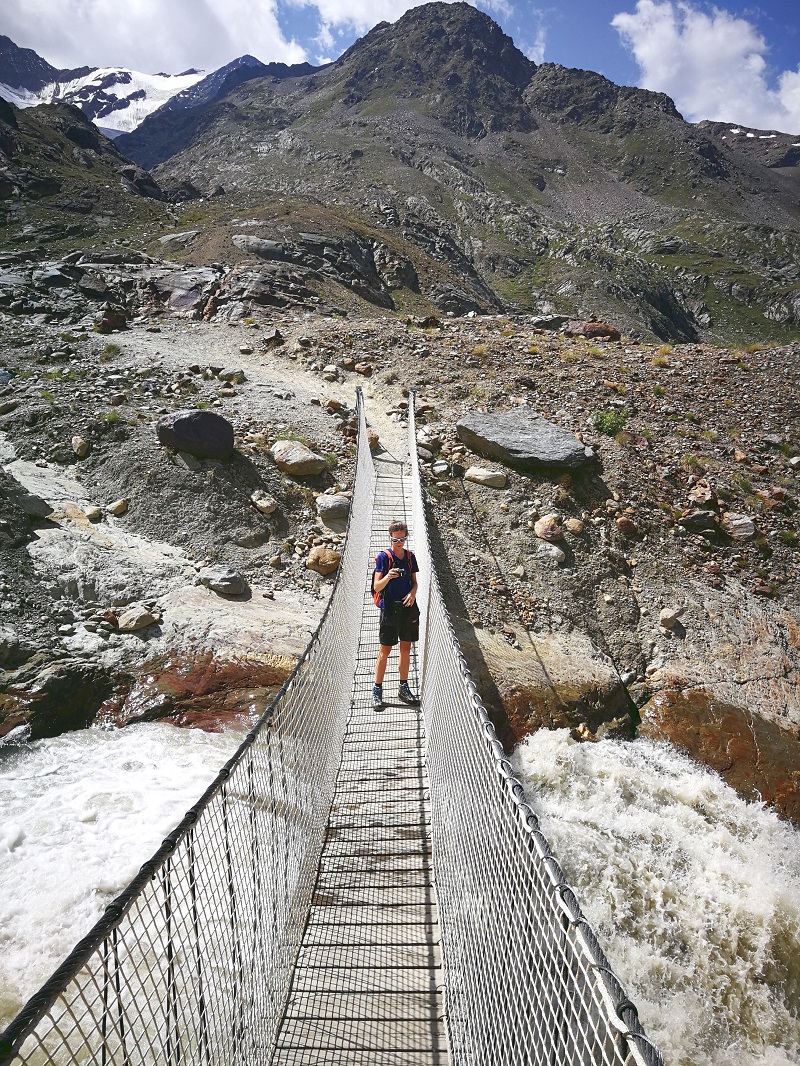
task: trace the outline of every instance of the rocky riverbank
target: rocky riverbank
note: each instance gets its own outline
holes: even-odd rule
[[[0,397],[2,601],[0,729],[15,736],[36,693],[59,692],[57,677],[86,677],[96,705],[91,720],[126,720],[138,697],[120,697],[120,678],[136,693],[158,665],[184,655],[202,676],[209,663],[246,658],[234,686],[247,706],[246,692],[266,689],[264,670],[288,670],[321,613],[333,579],[308,566],[309,554],[340,551],[347,494],[352,487],[354,386],[364,386],[368,417],[385,448],[403,450],[407,390],[416,389],[421,413],[419,431],[437,559],[460,636],[487,702],[504,725],[509,742],[540,726],[570,726],[577,736],[630,735],[637,729],[673,741],[717,768],[747,797],[761,796],[797,820],[800,765],[798,529],[800,430],[797,395],[797,345],[736,351],[698,345],[648,346],[584,324],[498,316],[457,319],[346,319],[305,312],[237,317],[230,323],[166,315],[155,310],[107,337],[83,323],[69,327],[5,317],[0,324]],[[466,417],[524,410],[526,406],[569,435],[588,462],[561,470],[502,461],[457,426]],[[155,425],[166,413],[190,408],[223,414],[235,431],[235,450],[229,460],[198,458],[160,445]],[[299,475],[280,470],[274,446],[282,438],[305,444],[324,461],[320,473]],[[236,596],[213,591],[200,576],[208,568],[233,570],[246,584]],[[171,697],[160,702],[175,720],[203,722],[205,710],[190,713]],[[131,609],[150,621],[128,632],[119,620]]]

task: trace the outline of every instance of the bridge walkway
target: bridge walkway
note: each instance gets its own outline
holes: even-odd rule
[[[378,713],[372,703],[373,668],[378,647],[379,613],[371,600],[371,570],[365,576],[361,619],[352,618],[360,633],[356,672],[340,767],[311,906],[273,1059],[274,1066],[443,1066],[449,1062],[443,1012],[439,924],[430,845],[430,808],[425,760],[425,733],[421,708],[406,706],[397,699],[397,652],[391,656],[384,684],[386,708]],[[371,558],[386,546],[388,521],[399,517],[411,525],[411,476],[400,462],[376,459],[376,483],[370,543]],[[412,686],[417,672],[412,659]]]

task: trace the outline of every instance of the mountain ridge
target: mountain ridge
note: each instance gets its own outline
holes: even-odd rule
[[[119,150],[150,169],[168,198],[179,203],[172,227],[196,234],[172,253],[192,268],[219,262],[271,271],[288,261],[319,272],[321,260],[305,236],[351,249],[352,265],[389,254],[408,264],[395,275],[417,281],[378,293],[372,264],[357,290],[399,311],[421,300],[447,311],[505,310],[614,320],[631,335],[693,342],[708,337],[787,337],[800,325],[800,162],[788,137],[766,134],[733,139],[728,126],[685,123],[669,96],[614,84],[600,74],[529,61],[491,19],[467,4],[433,4],[411,9],[394,24],[380,23],[329,66],[310,69],[244,62],[181,108],[166,105],[116,142]],[[139,236],[150,254],[159,251],[153,230]]]

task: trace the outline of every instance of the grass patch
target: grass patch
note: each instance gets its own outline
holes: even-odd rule
[[[652,390],[652,394],[657,397],[662,397],[667,393],[664,387],[656,383]]]
[[[705,467],[701,459],[696,454],[690,453],[685,455],[684,455],[681,461],[683,468],[692,473],[705,473]]]
[[[784,544],[788,546],[795,547],[800,539],[794,530],[782,529],[778,533],[778,539]]]
[[[664,356],[656,355],[651,359],[651,363],[654,367],[663,368],[669,367],[671,365],[669,359]]]
[[[43,389],[40,394],[42,398],[48,403],[53,404],[56,402],[56,396],[51,390]]]
[[[605,410],[592,412],[589,420],[594,429],[603,434],[614,437],[624,429],[627,421],[627,413],[623,411],[612,411]]]

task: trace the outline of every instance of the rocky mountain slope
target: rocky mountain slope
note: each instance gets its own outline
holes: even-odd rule
[[[486,15],[465,4],[429,4],[374,29],[330,67],[302,77],[255,79],[180,117],[153,116],[119,147],[148,166],[158,162],[158,181],[189,182],[204,194],[223,194],[229,214],[257,219],[267,241],[307,230],[309,205],[326,223],[315,228],[370,240],[378,227],[420,274],[426,262],[449,274],[448,283],[466,297],[464,305],[612,317],[630,334],[671,339],[791,337],[800,320],[798,164],[788,147],[780,164],[744,150],[714,126],[686,124],[665,95],[616,86],[592,72],[531,63]],[[224,259],[237,255],[230,244],[237,231],[223,222],[222,212],[193,210],[192,223]],[[191,262],[202,263],[203,247],[196,245]]]
[[[155,257],[169,255],[186,266],[261,277],[261,290],[283,307],[287,293],[313,293],[322,284],[321,304],[367,314],[371,304],[413,313],[513,310],[612,319],[628,336],[673,341],[787,341],[800,323],[800,209],[796,193],[800,164],[792,138],[713,124],[688,125],[666,96],[614,85],[597,74],[530,62],[490,18],[466,4],[429,4],[370,32],[335,63],[318,70],[239,63],[220,84],[216,74],[149,117],[134,133],[117,139],[117,148],[148,166],[160,162],[154,178],[172,207],[142,212],[140,203],[120,204],[121,226],[93,198],[97,189],[90,172],[81,191],[79,167],[48,142],[52,121],[26,113],[40,132],[29,166],[58,184],[60,167],[69,164],[73,203],[88,203],[80,231],[126,240]],[[33,197],[12,182],[6,185],[6,238],[28,252],[44,240],[56,255],[79,250],[64,222],[65,198]]]

